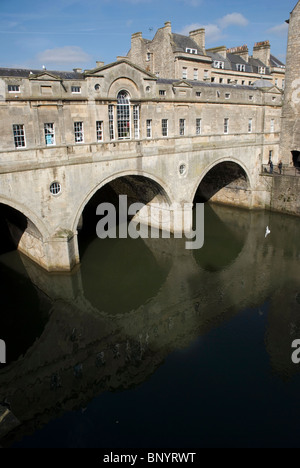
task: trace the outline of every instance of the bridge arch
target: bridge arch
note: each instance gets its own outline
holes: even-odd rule
[[[191,197],[192,202],[196,200],[203,202],[212,201],[223,202],[227,204],[251,207],[251,202],[252,180],[247,167],[239,160],[232,158],[221,158],[208,165],[202,173],[200,180],[197,181],[192,190]],[[239,202],[234,201],[238,196]]]
[[[147,182],[148,188],[153,190],[153,194],[155,194],[155,201],[161,205],[170,206],[173,200],[170,195],[171,191],[169,187],[158,177],[144,171],[134,171],[122,171],[114,174],[106,178],[87,192],[85,194],[82,201],[76,211],[76,215],[73,222],[72,231],[76,232],[81,217],[85,208],[98,191],[108,185],[114,182],[123,180],[131,183],[134,179],[141,181],[143,180]],[[139,199],[138,201],[146,204],[147,200]],[[125,195],[125,193],[120,193],[121,195]],[[149,199],[148,203],[152,201]]]
[[[0,196],[0,205],[3,205],[9,208],[11,208],[20,213],[30,222],[31,227],[36,233],[40,238],[44,240],[50,237],[50,234],[46,226],[40,219],[36,214],[29,209],[23,204],[11,199],[5,198],[7,197]]]

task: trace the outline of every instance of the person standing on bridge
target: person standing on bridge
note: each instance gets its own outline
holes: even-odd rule
[[[278,165],[278,168],[281,176],[282,174],[283,164],[281,160],[280,161]]]

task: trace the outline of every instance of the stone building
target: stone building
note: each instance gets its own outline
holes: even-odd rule
[[[300,79],[299,75],[300,59],[300,37],[299,33],[300,21],[300,3],[299,1],[291,13],[289,21],[289,33],[287,53],[286,89],[282,114],[281,135],[280,153],[284,163],[289,164],[293,163],[296,167],[300,167]]]
[[[188,36],[172,33],[171,22],[166,22],[164,27],[158,30],[152,41],[143,38],[140,32],[132,34],[131,49],[127,56],[129,60],[160,78],[186,79],[190,80],[228,84],[250,85],[262,77],[281,89],[285,87],[285,67],[283,63],[271,54],[271,49],[269,41],[259,42],[254,45],[252,57],[246,45],[230,49],[224,46],[211,49],[205,49],[205,29],[203,28],[190,32]]]
[[[96,144],[126,140],[145,140],[149,141],[162,138],[195,137],[211,137],[228,134],[235,135],[247,134],[266,135],[270,141],[280,132],[280,119],[282,96],[280,90],[264,80],[258,80],[255,86],[240,86],[188,80],[179,80],[159,78],[123,58],[114,63],[84,72],[77,69],[72,72],[66,72],[12,69],[0,69],[0,87],[2,92],[0,107],[2,127],[0,138],[2,162],[13,160],[15,150],[18,150],[16,160],[21,161],[28,150],[38,148],[58,148],[65,145]],[[268,160],[266,153],[264,161]],[[277,154],[276,147],[273,154]],[[118,77],[119,72],[123,78]],[[112,75],[116,81],[112,81]]]
[[[180,76],[176,79],[171,68],[172,63],[166,60],[169,76],[158,76],[126,58],[120,58],[108,66],[98,61],[95,70],[61,72],[44,70],[0,69],[0,209],[9,206],[14,212],[8,211],[10,230],[19,250],[49,271],[69,271],[80,262],[78,234],[85,219],[85,209],[105,186],[116,195],[127,195],[130,201],[142,203],[145,208],[134,217],[140,223],[163,229],[162,218],[169,217],[169,231],[180,234],[191,231],[195,199],[211,200],[252,209],[270,208],[271,192],[267,178],[262,177],[262,167],[271,157],[276,165],[279,158],[279,142],[283,91],[272,84],[272,78],[255,80],[252,85],[220,82]],[[179,71],[184,59],[189,64],[191,58],[199,58],[192,52],[184,52],[177,64]],[[203,51],[203,70],[212,59]],[[194,34],[194,41],[200,41],[201,35]],[[155,217],[148,217],[149,210],[155,213]]]

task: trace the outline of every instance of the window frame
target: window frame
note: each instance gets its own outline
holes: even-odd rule
[[[74,134],[75,144],[83,144],[84,142],[84,125],[83,121],[75,121],[74,124]]]
[[[133,114],[134,132],[134,136],[135,140],[139,140],[140,138],[140,106],[138,105],[134,105],[133,108]]]
[[[25,149],[26,147],[26,140],[25,125],[23,124],[13,124],[13,132],[15,148],[18,149]],[[16,135],[16,131],[17,130],[21,133],[17,134]],[[25,144],[18,144],[18,142],[22,142]],[[18,126],[18,130],[17,128]]]
[[[123,89],[118,93],[117,100],[117,130],[118,140],[122,141],[125,140],[130,140],[132,137],[131,120],[132,122],[131,109],[130,95],[127,90]]]
[[[81,86],[77,86],[73,85],[71,87],[71,93],[74,94],[80,94],[82,93],[82,89]],[[74,91],[77,89],[79,89],[79,91]]]
[[[147,119],[146,122],[146,138],[152,138],[152,119]]]
[[[50,146],[54,146],[56,145],[55,130],[55,124],[50,122],[46,122],[48,123],[44,123],[44,130],[45,144],[47,147]],[[52,143],[49,143],[49,139],[46,138],[50,136],[52,139]],[[49,126],[51,131],[49,131]]]
[[[161,126],[162,124],[162,137],[168,137],[169,129],[169,124],[168,119],[162,119]],[[167,125],[164,125],[165,124]]]
[[[115,139],[115,132],[114,115],[114,106],[113,104],[109,104],[108,108],[109,122],[109,127],[110,141],[114,141]]]
[[[213,64],[213,67],[219,69],[225,69],[225,62],[221,61],[219,61],[215,60]]]
[[[21,92],[20,85],[18,85],[8,84],[8,93],[19,93]],[[16,88],[15,90],[13,89],[9,89],[12,88]]]
[[[253,120],[254,119],[250,118],[248,120],[248,132],[249,134],[253,133]]]
[[[236,70],[240,72],[246,72],[246,65],[244,64],[236,64]]]
[[[188,68],[186,67],[182,67],[182,78],[183,80],[187,80],[188,78]]]
[[[224,118],[224,134],[227,135],[229,134],[229,118]]]
[[[193,54],[193,55],[197,55],[198,53],[198,49],[188,48],[186,48],[186,53]]]
[[[196,118],[196,135],[198,136],[202,134],[202,118]]]
[[[104,131],[104,125],[103,121],[98,120],[97,122],[96,120],[96,140],[98,143],[103,142],[104,138],[104,134],[103,129]]]
[[[186,119],[181,118],[180,120],[179,118],[179,136],[185,136],[186,134]]]

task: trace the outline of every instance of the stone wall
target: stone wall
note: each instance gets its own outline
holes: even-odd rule
[[[293,164],[291,151],[300,151],[300,80],[299,76],[300,60],[300,37],[299,33],[300,21],[300,2],[298,2],[290,17],[289,28],[289,35],[287,53],[286,78],[286,83],[284,103],[282,117],[282,125],[280,151],[282,159],[285,164]]]
[[[300,190],[300,177],[283,176],[279,177],[275,177],[272,179],[273,183],[271,199],[271,209],[274,211],[278,211],[284,213],[300,216],[300,200],[299,196]]]
[[[48,73],[20,78],[20,93],[16,96],[6,93],[5,100],[0,103],[0,118],[2,125],[0,140],[0,201],[24,214],[35,226],[40,233],[39,242],[35,242],[27,229],[18,243],[21,250],[49,270],[67,270],[79,262],[77,243],[78,224],[85,206],[98,190],[117,179],[123,178],[120,192],[130,176],[142,177],[142,189],[135,178],[132,185],[136,201],[143,201],[145,193],[154,197],[146,203],[156,203],[155,196],[147,190],[147,180],[157,185],[168,198],[162,202],[164,210],[169,209],[174,219],[173,231],[181,230],[183,205],[190,206],[190,225],[192,218],[192,204],[199,185],[213,167],[228,161],[240,166],[246,174],[249,185],[245,188],[236,182],[217,196],[218,201],[240,205],[263,209],[270,204],[269,188],[260,177],[262,164],[267,164],[271,150],[273,154],[273,162],[277,164],[282,96],[277,88],[267,90],[250,87],[220,85],[155,79],[152,75],[125,60],[89,72],[76,82],[81,88],[80,97],[71,94],[72,79],[62,83]],[[118,136],[117,96],[122,89],[130,94],[131,133],[125,140]],[[17,149],[14,145],[13,124],[24,125],[27,146]],[[55,131],[55,146],[46,146],[44,127],[46,123],[53,123]],[[84,141],[75,142],[74,122],[83,122]],[[114,139],[110,140],[109,106],[114,106]],[[103,141],[97,141],[96,121],[103,122]],[[41,91],[44,84],[52,89],[52,95],[44,98]],[[134,105],[139,107],[138,132],[134,121]],[[165,118],[169,122],[167,135],[162,134],[162,122]],[[49,186],[60,183],[60,193],[52,193]],[[180,120],[184,120],[184,132],[180,132]],[[152,124],[150,136],[146,131],[150,120]],[[5,80],[7,92],[11,78]],[[200,127],[196,125],[198,118],[201,122]]]

